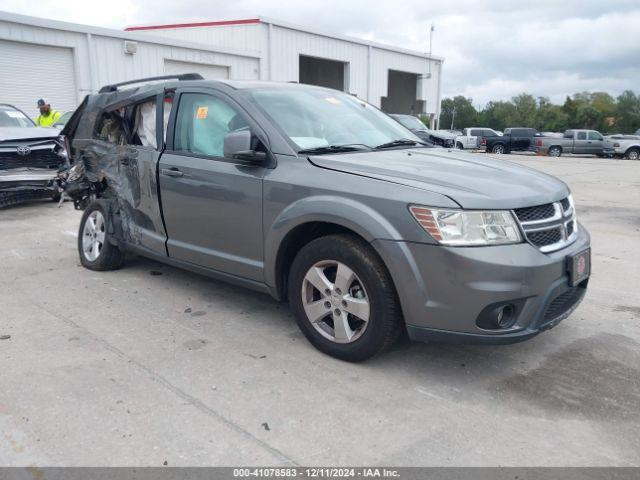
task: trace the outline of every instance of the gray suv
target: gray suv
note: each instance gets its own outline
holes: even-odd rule
[[[88,96],[62,132],[72,140],[71,155],[75,163],[65,182],[65,191],[84,212],[79,229],[78,249],[82,265],[95,271],[120,268],[127,251],[288,300],[303,335],[321,351],[344,360],[363,361],[390,346],[405,332],[414,340],[499,344],[521,341],[557,324],[574,310],[585,295],[590,269],[590,238],[578,221],[569,188],[556,178],[508,162],[427,147],[407,129],[376,108],[351,95],[321,87],[284,83],[199,80],[191,74],[123,90],[124,84],[106,86],[98,94]]]

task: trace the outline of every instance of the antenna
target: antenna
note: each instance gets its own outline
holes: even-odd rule
[[[431,78],[431,61],[432,51],[433,33],[435,28],[433,22],[430,26],[429,33],[429,57],[428,61],[429,65],[428,66],[428,70],[429,78]]]

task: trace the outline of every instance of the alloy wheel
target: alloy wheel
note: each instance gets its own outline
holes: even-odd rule
[[[352,343],[362,336],[368,326],[370,317],[370,305],[367,293],[361,280],[353,270],[341,262],[333,260],[324,260],[314,264],[307,272],[304,278],[302,286],[302,303],[308,320],[313,326],[324,338],[337,343]]]
[[[105,224],[103,214],[98,210],[94,210],[87,218],[84,225],[82,242],[83,254],[87,260],[93,262],[98,258],[103,247],[105,239]]]

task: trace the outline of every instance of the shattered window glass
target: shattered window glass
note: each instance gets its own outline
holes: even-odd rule
[[[226,102],[216,97],[204,94],[183,94],[180,99],[176,121],[174,144],[174,150],[200,154],[217,157],[223,157],[224,138],[228,133],[249,128],[248,124],[238,112]]]

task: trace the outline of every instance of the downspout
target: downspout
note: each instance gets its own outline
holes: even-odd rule
[[[87,49],[89,60],[89,69],[90,85],[90,89],[91,93],[97,92],[99,88],[97,84],[96,72],[97,70],[95,62],[95,56],[93,38],[91,33],[86,33],[87,43]]]
[[[367,59],[367,73],[366,98],[367,102],[371,103],[371,90],[372,64],[371,66],[372,58],[372,46],[368,44]]]
[[[442,59],[438,64],[438,70],[439,68],[438,77],[437,100],[437,115],[436,130],[439,130],[440,123],[441,103],[441,95],[442,73],[442,69],[444,61]]]
[[[273,54],[272,56],[273,50],[273,25],[270,21],[268,24],[268,39],[267,44],[268,54],[267,52],[268,60],[268,80],[273,80]]]

